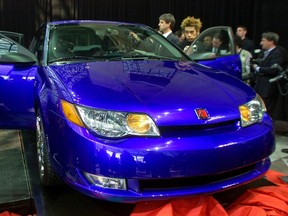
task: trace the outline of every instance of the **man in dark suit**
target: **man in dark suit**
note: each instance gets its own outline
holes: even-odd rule
[[[262,34],[262,38],[260,44],[264,52],[264,55],[261,61],[257,64],[253,64],[252,66],[256,74],[256,82],[254,87],[257,93],[261,96],[265,103],[268,112],[273,119],[274,116],[273,111],[274,111],[279,94],[278,89],[276,83],[270,83],[269,80],[277,76],[280,71],[276,68],[271,66],[276,64],[284,68],[286,57],[282,49],[277,46],[279,39],[279,35],[273,32],[267,32]]]
[[[159,18],[159,22],[158,27],[159,25],[159,30],[163,35],[165,37],[170,41],[176,45],[178,45],[179,41],[179,38],[175,35],[174,35],[172,31],[175,25],[175,19],[173,15],[169,13],[164,13],[166,14],[162,14]]]
[[[224,43],[224,39],[222,34],[220,33],[216,33],[213,35],[212,42],[212,52],[215,53],[216,56],[225,55],[227,55],[229,53],[229,49],[228,45]]]

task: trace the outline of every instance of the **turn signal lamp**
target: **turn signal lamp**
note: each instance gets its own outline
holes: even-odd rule
[[[68,101],[61,100],[61,104],[63,112],[66,118],[73,123],[81,127],[85,127],[84,126],[78,114],[77,110],[76,110],[74,105],[67,102]]]

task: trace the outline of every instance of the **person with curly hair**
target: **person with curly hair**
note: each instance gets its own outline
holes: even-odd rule
[[[181,28],[183,31],[185,35],[185,39],[181,42],[180,41],[179,46],[182,50],[186,51],[191,44],[200,33],[200,31],[202,27],[202,23],[200,19],[192,16],[189,16],[183,20],[181,24]]]

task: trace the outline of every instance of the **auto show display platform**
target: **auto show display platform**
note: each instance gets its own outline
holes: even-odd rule
[[[0,130],[0,212],[4,211],[8,211],[17,213],[21,215],[27,215],[35,212],[34,203],[32,197],[31,187],[30,182],[25,156],[21,140],[21,135],[19,131],[13,130]]]
[[[52,188],[45,188],[40,185],[37,162],[36,149],[35,131],[31,130],[0,130],[0,216],[2,212],[9,211],[21,215],[61,216],[86,215],[116,216],[141,215],[146,215],[145,212],[135,214],[135,209],[139,211],[138,204],[130,204],[116,203],[99,200],[86,196],[76,191],[65,184]],[[248,184],[219,193],[213,194],[213,198],[224,208],[232,203],[240,196],[250,189],[266,186],[274,186],[276,185],[265,176]],[[149,206],[149,202],[144,202],[147,207],[147,213],[150,211]]]

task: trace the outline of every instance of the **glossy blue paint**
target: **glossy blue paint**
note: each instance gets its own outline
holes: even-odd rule
[[[55,47],[48,47],[54,36],[49,33],[64,24],[69,26],[98,25],[97,32],[102,24],[120,27],[124,23],[84,21],[58,21],[46,25],[46,38],[44,44],[42,65],[27,68],[21,72],[20,80],[31,75],[33,82],[28,82],[27,94],[35,95],[26,101],[33,101],[40,112],[43,123],[45,136],[53,169],[60,178],[76,189],[92,197],[118,202],[134,202],[146,200],[157,200],[211,193],[242,185],[264,175],[270,165],[269,155],[275,150],[275,137],[271,118],[265,113],[262,121],[244,128],[240,126],[239,106],[255,98],[256,94],[254,90],[239,80],[237,75],[236,56],[227,56],[216,61],[215,66],[222,70],[221,65],[225,63],[231,68],[232,75],[202,66],[191,61],[178,50],[157,34],[153,36],[180,56],[176,58],[141,56],[118,58],[119,52],[110,56],[110,51],[100,55],[95,59],[60,59],[49,62],[48,54]],[[80,127],[66,119],[61,108],[60,99],[77,105],[98,109],[122,112],[145,113],[152,118],[160,132],[159,137],[129,136],[118,138],[106,138],[98,135],[87,127]],[[104,189],[91,184],[84,174],[86,173],[108,177],[125,179],[128,189],[124,191],[113,189]],[[210,118],[199,120],[194,110],[198,108],[206,109]],[[3,74],[14,73],[15,69],[9,66]],[[5,91],[11,80],[2,85],[0,90]],[[118,35],[120,31],[110,31],[106,34]],[[16,84],[27,89],[19,80]],[[135,31],[141,26],[132,25]],[[35,86],[34,93],[31,87],[31,83]],[[145,31],[150,32],[149,28],[145,26]],[[126,22],[124,26],[130,26]]]
[[[216,70],[222,71],[225,73],[227,73],[241,80],[242,79],[241,62],[239,54],[235,54],[233,55],[223,56],[219,57],[212,61],[210,60],[206,61],[208,60],[199,61],[199,63],[207,66],[211,67]]]
[[[179,62],[171,61],[135,61],[134,60],[113,62],[113,70],[108,69],[112,62],[103,62],[80,64],[73,64],[64,66],[52,66],[50,69],[54,71],[66,85],[71,94],[65,99],[71,102],[101,109],[150,113],[159,126],[164,125],[202,124],[207,123],[215,123],[223,121],[220,115],[227,120],[234,119],[239,117],[238,104],[243,104],[255,97],[255,93],[250,87],[240,84],[238,80],[221,73],[215,74],[215,70],[208,70],[192,64],[184,70],[178,68]],[[205,107],[212,118],[206,121],[199,121],[193,110],[200,107]],[[226,107],[223,115],[222,106]],[[156,71],[155,75],[149,71]],[[206,104],[208,99],[211,104]]]
[[[274,151],[275,143],[272,123],[269,116],[265,116],[263,123],[240,129],[238,105],[250,100],[255,96],[255,92],[249,87],[233,77],[197,66],[192,64],[184,70],[176,68],[177,62],[133,61],[118,61],[113,63],[113,71],[106,69],[111,62],[89,63],[46,67],[41,82],[50,84],[40,104],[48,105],[42,108],[46,115],[46,126],[54,168],[61,177],[75,188],[89,195],[114,201],[129,202],[135,202],[141,200],[178,197],[184,195],[211,192],[224,189],[228,185],[234,187],[261,176],[270,166],[267,160],[262,166],[260,161],[267,157]],[[58,97],[79,104],[100,109],[141,112],[146,113],[153,117],[161,132],[161,138],[146,138],[128,137],[120,139],[105,139],[97,136],[85,128],[78,127],[67,121],[59,110],[59,102]],[[143,192],[135,193],[141,189],[134,186],[134,192],[129,191],[123,192],[115,190],[98,188],[90,185],[82,172],[112,177],[125,178],[129,182],[135,183],[140,179],[162,179],[184,178],[192,176],[213,176],[223,172],[251,165],[257,165],[258,169],[237,177],[233,180],[229,179],[203,187],[190,186],[185,189],[166,191]],[[208,111],[211,118],[205,121],[199,120],[193,110],[198,107],[205,107]],[[165,74],[165,69],[174,72],[164,78],[145,74],[145,72],[157,68]],[[224,121],[232,121],[225,126],[202,129],[194,129],[193,125],[199,126],[219,123]],[[132,66],[130,71],[125,64],[136,65],[138,77],[130,78],[136,73]],[[177,125],[191,125],[191,128],[174,130]],[[51,100],[47,98],[56,98]]]
[[[170,131],[162,134],[161,138],[139,138],[133,137],[115,140],[97,139],[91,132],[73,125],[51,112],[49,116],[50,121],[49,132],[51,153],[54,159],[54,168],[63,179],[77,189],[88,195],[112,201],[132,202],[155,199],[162,199],[213,192],[241,185],[261,176],[269,169],[270,163],[268,159],[262,164],[261,160],[274,151],[274,135],[271,131],[271,127],[268,116],[263,124],[240,130],[233,126],[227,128],[198,131],[189,130],[180,132]],[[177,189],[142,191],[138,184],[138,180],[152,180],[163,179],[163,185],[168,179],[193,177],[215,178],[217,174],[233,170],[239,167],[244,167],[252,164],[256,165],[254,169],[241,175],[219,181],[211,181],[209,186],[197,185],[192,185]],[[129,182],[127,191],[105,189],[91,185],[83,175],[83,172],[111,177],[124,178]],[[65,139],[56,138],[65,136]]]
[[[209,129],[196,132],[191,129],[186,131],[176,132],[172,130],[163,132],[161,137],[155,138],[142,138],[132,137],[120,139],[111,139],[95,138],[94,134],[80,127],[76,127],[55,114],[53,111],[48,114],[51,123],[48,126],[51,153],[58,164],[62,167],[76,167],[81,170],[94,174],[112,177],[127,178],[164,178],[212,175],[252,164],[256,161],[260,161],[274,151],[274,146],[269,144],[274,142],[274,135],[271,131],[267,118],[261,125],[257,125],[241,130],[234,125],[220,129]],[[59,139],[63,134],[70,134],[64,139]],[[262,143],[263,135],[265,136],[265,144]],[[117,164],[113,164],[114,158],[117,162]],[[252,137],[254,140],[247,140]]]
[[[37,68],[36,66],[23,66],[5,65],[1,65],[0,76],[0,128],[35,128],[35,121],[34,104],[32,99],[34,96],[34,81]]]
[[[233,187],[237,187],[243,185],[243,182],[248,183],[256,179],[263,177],[263,173],[267,172],[271,164],[270,160],[268,158],[263,162],[259,162],[255,165],[256,169],[250,172],[245,173],[236,177],[232,179],[228,179],[224,181],[213,182],[212,184],[210,181],[209,186],[205,185],[195,185],[191,187],[182,187],[177,189],[150,190],[143,191],[139,192],[136,190],[139,188],[137,180],[133,180],[127,179],[128,185],[128,190],[124,191],[117,191],[109,189],[104,190],[90,185],[85,184],[83,181],[83,176],[78,170],[70,169],[66,175],[70,177],[66,179],[66,182],[79,191],[94,198],[103,199],[108,201],[128,203],[133,203],[141,201],[164,200],[182,197],[186,197],[199,195],[204,194],[210,194],[220,190],[226,190]]]

